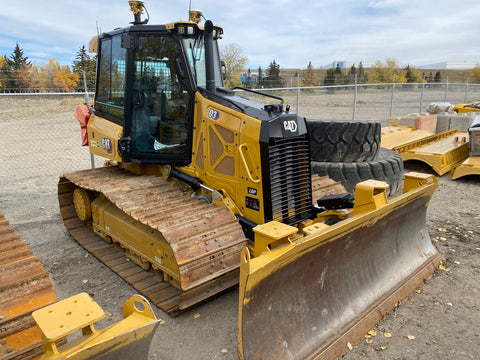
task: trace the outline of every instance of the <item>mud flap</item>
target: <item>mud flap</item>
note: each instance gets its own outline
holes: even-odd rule
[[[442,257],[431,242],[426,225],[426,212],[428,203],[437,186],[434,182],[413,189],[374,210],[359,213],[328,228],[309,235],[302,240],[252,258],[248,249],[244,249],[241,260],[238,351],[240,359],[333,359],[349,349],[347,343],[354,344],[360,339],[412,292],[432,276]]]

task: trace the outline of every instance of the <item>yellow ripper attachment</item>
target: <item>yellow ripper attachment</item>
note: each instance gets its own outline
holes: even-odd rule
[[[359,340],[413,291],[431,277],[442,258],[430,240],[426,224],[427,205],[438,185],[434,176],[410,172],[406,176],[404,188],[406,192],[389,203],[385,193],[386,183],[370,180],[357,185],[352,216],[331,226],[320,223],[307,225],[296,238],[282,227],[282,231],[287,237],[279,247],[270,247],[261,255],[251,258],[249,248],[244,248],[241,258],[240,275],[238,352],[241,359],[333,359],[348,350],[348,343],[354,344]]]
[[[382,130],[382,139],[381,146],[387,148],[397,151],[401,154],[403,161],[412,160],[416,160],[421,161],[429,165],[437,174],[442,175],[450,171],[454,166],[467,158],[469,154],[469,137],[468,132],[462,132],[457,129],[448,130],[444,132],[436,134],[431,133],[425,130],[415,130],[414,128],[403,126],[389,126]]]
[[[86,293],[82,293],[43,308],[32,313],[33,318],[41,330],[44,354],[40,360],[57,360],[61,359],[84,360],[102,359],[107,360],[147,359],[150,343],[159,321],[155,316],[147,300],[139,295],[134,295],[123,304],[123,311],[124,319],[102,330],[94,329],[94,323],[106,316],[103,310]],[[81,335],[64,345],[57,346],[56,342],[81,329]]]

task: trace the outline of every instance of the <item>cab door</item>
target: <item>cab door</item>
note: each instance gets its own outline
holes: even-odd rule
[[[125,128],[124,139],[127,143],[123,150],[124,160],[142,163],[157,164],[186,165],[190,163],[191,159],[193,111],[193,91],[187,87],[188,83],[185,78],[185,72],[181,65],[185,63],[180,41],[168,34],[146,34],[135,35],[134,47],[131,51],[131,58],[128,101],[129,107],[125,121]]]

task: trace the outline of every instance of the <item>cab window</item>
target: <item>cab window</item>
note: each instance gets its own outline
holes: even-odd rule
[[[121,47],[121,38],[119,34],[110,38],[108,38],[101,41],[101,45],[97,75],[97,88],[95,102],[95,106],[96,110],[122,121],[124,120],[125,82],[126,58],[126,49]]]
[[[188,137],[187,127],[190,110],[190,94],[177,75],[176,59],[181,52],[180,45],[173,38],[164,36],[145,36],[137,37],[137,45],[134,52],[132,106],[132,117],[131,134],[133,142],[134,152],[140,153],[169,154],[184,154],[188,149],[187,145]]]

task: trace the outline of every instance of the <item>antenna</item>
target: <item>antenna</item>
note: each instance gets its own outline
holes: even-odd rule
[[[191,11],[191,0],[189,2],[189,14]]]

